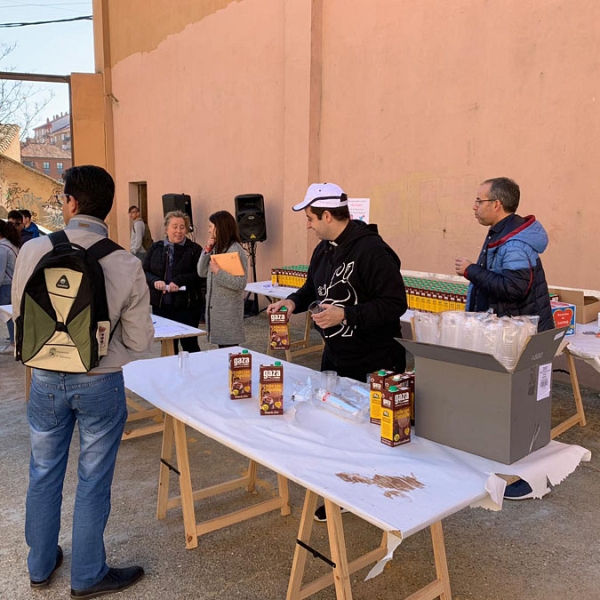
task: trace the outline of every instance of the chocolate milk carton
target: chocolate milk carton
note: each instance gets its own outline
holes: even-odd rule
[[[393,375],[393,371],[384,370],[380,370],[370,375],[370,422],[376,424],[380,424],[381,412],[381,404],[382,392],[384,388],[386,377]]]
[[[394,447],[406,443],[410,441],[410,391],[408,387],[401,387],[391,386],[383,391],[381,403],[381,442],[389,446]]]
[[[231,399],[243,399],[252,397],[252,368],[251,355],[248,350],[244,349],[241,353],[229,353],[229,387]]]
[[[278,361],[271,365],[260,365],[260,372],[259,397],[261,415],[282,415],[284,411],[283,404],[283,391],[284,387],[283,374],[283,365]]]
[[[269,314],[269,340],[270,348],[274,350],[288,350],[290,346],[289,317],[286,306],[282,306],[279,311]]]
[[[410,410],[411,424],[414,425],[414,417],[415,413],[414,410],[415,388],[415,375],[414,371],[408,371],[404,373],[393,375],[385,379],[384,386],[387,388],[394,384],[397,387],[408,387],[410,391]]]

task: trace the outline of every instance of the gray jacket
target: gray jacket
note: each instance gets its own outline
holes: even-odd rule
[[[234,252],[238,253],[245,272],[244,276],[234,276],[221,269],[215,276],[209,269],[210,256],[216,252],[206,253],[204,249],[198,263],[198,276],[207,278],[206,312],[206,324],[209,342],[220,345],[241,344],[245,341],[243,320],[244,314],[244,305],[243,294],[247,281],[247,257],[243,248],[238,243],[234,243],[227,251],[229,253]]]
[[[0,285],[9,285],[12,283],[15,265],[19,249],[12,244],[8,239],[2,238],[0,241]]]
[[[146,225],[143,220],[140,218],[133,221],[131,232],[130,245],[130,252],[135,255],[146,252],[142,244],[145,232]]]

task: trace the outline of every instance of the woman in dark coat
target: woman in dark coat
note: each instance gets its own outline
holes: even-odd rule
[[[144,261],[144,269],[150,292],[150,301],[154,314],[194,327],[198,327],[202,311],[202,302],[201,279],[197,273],[197,266],[201,253],[200,246],[186,237],[190,227],[189,216],[180,211],[171,211],[165,217],[165,239],[152,244]],[[176,353],[178,348],[177,341],[181,342],[183,350],[194,352],[200,351],[197,337],[174,340]],[[181,291],[182,286],[185,290]]]

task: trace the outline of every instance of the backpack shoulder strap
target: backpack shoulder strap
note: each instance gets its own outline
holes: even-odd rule
[[[60,230],[50,233],[48,236],[54,248],[60,245],[71,244],[64,230]]]
[[[109,238],[105,238],[100,240],[88,248],[87,251],[94,259],[99,260],[110,254],[114,251],[124,249],[118,244]]]

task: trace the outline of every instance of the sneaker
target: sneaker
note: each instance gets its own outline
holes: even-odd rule
[[[59,569],[63,562],[63,554],[62,547],[58,546],[55,566],[49,576],[45,579],[40,581],[36,581],[30,578],[30,587],[35,589],[44,588],[48,586],[55,572]]]
[[[118,592],[130,587],[139,581],[144,575],[144,569],[139,566],[133,566],[125,568],[109,568],[109,570],[102,580],[89,588],[84,590],[79,590],[71,589],[71,598],[88,600],[99,596]]]
[[[525,481],[519,478],[518,480],[509,485],[506,486],[504,494],[504,499],[509,500],[522,500],[534,498],[532,489],[530,485]]]
[[[322,505],[317,508],[314,514],[314,517],[315,521],[320,522],[325,522],[327,521],[326,510],[324,505]],[[341,513],[347,513],[349,512],[346,508],[341,508]]]

